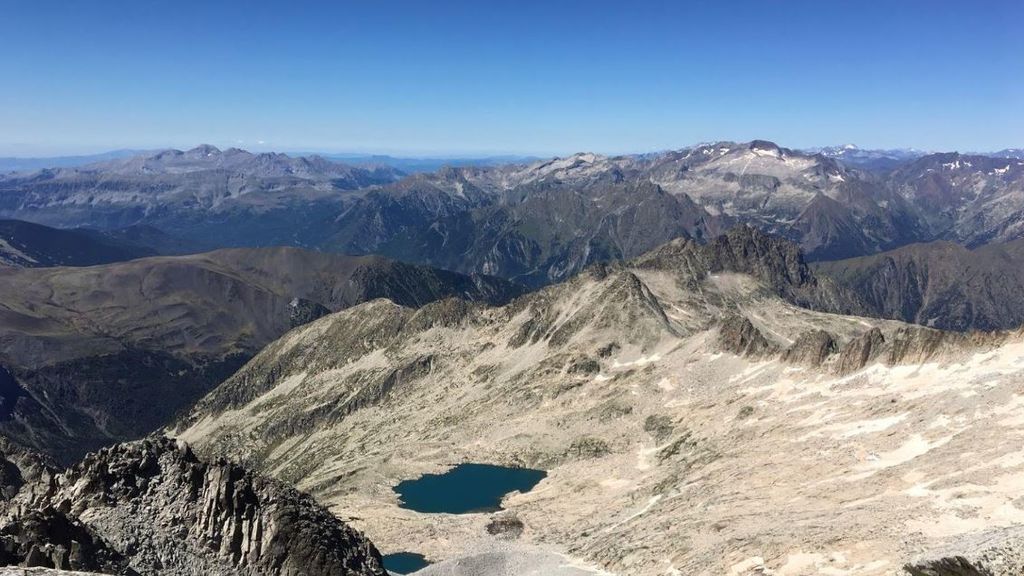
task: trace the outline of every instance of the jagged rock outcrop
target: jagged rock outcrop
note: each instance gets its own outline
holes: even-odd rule
[[[773,350],[773,346],[753,324],[745,317],[734,315],[724,320],[719,327],[718,342],[722,349],[738,355],[755,357],[763,355]]]
[[[128,560],[96,535],[94,531],[81,522],[51,507],[47,507],[40,510],[32,510],[21,515],[15,520],[0,528],[0,565],[17,565],[27,567],[41,567],[65,570],[92,571],[110,574],[134,575],[138,573],[128,567]]]
[[[837,344],[832,335],[823,330],[813,330],[802,334],[785,350],[782,356],[783,361],[790,363],[814,366],[821,366],[827,358],[837,351]]]
[[[380,555],[370,542],[303,493],[223,460],[208,462],[198,459],[186,445],[166,438],[152,438],[100,450],[51,480],[43,496],[22,491],[22,511],[9,507],[10,519],[0,529],[0,553],[5,561],[22,565],[149,575],[215,574],[265,576],[333,575],[384,576]]]
[[[841,348],[836,368],[837,373],[844,374],[854,372],[862,368],[871,360],[879,356],[885,343],[885,339],[880,329],[873,327],[860,336],[852,340]]]
[[[1024,573],[1024,527],[1016,526],[1011,528],[993,529],[957,542],[946,549],[927,554],[906,564],[903,569],[912,576],[1017,576]]]
[[[733,228],[707,245],[702,250],[705,268],[711,273],[720,272],[733,272],[749,274],[775,290],[780,296],[799,306],[838,313],[852,314],[861,311],[863,307],[855,294],[840,288],[831,282],[821,280],[815,276],[806,262],[798,245],[781,237],[769,234],[751,226],[741,225]]]
[[[1011,332],[978,332],[962,333],[943,331],[913,326],[904,326],[893,332],[887,339],[885,361],[890,364],[903,364],[923,362],[946,355],[958,355],[996,346],[1005,341]]]
[[[760,281],[779,296],[796,305],[818,310],[847,314],[863,313],[866,308],[855,293],[839,286],[829,279],[818,279],[806,262],[800,249],[796,244],[781,237],[769,234],[751,226],[738,225],[706,244],[680,239],[667,243],[636,259],[633,264],[642,268],[674,270],[695,285],[711,274],[732,273],[746,274]]]
[[[48,457],[16,444],[0,435],[0,519],[6,520],[17,517],[24,512],[45,506],[56,487],[56,478],[60,471],[59,467]]]

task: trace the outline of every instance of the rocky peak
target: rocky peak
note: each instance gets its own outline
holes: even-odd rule
[[[885,343],[885,339],[880,329],[874,327],[863,334],[852,340],[841,349],[836,372],[843,374],[852,373],[864,367],[870,361],[879,356]]]
[[[749,143],[748,148],[753,151],[758,151],[771,152],[777,155],[782,155],[782,150],[778,145],[773,142],[765,140],[754,140]]]
[[[835,353],[837,349],[837,345],[832,335],[823,330],[813,330],[800,335],[792,345],[783,352],[782,360],[786,362],[817,367],[822,365],[828,357]]]
[[[787,286],[799,287],[813,282],[813,275],[810,271],[798,246],[780,237],[771,235],[749,225],[740,225],[732,228],[709,244],[706,254],[710,272],[723,271],[744,272],[763,280],[776,287]]]
[[[202,144],[185,152],[185,156],[199,158],[209,157],[222,154],[221,153],[220,149],[212,145],[206,144]]]
[[[380,555],[371,543],[308,496],[224,460],[206,462],[197,458],[186,444],[164,438],[151,439],[113,446],[87,456],[81,463],[58,475],[52,493],[17,513],[0,530],[0,555],[21,565],[80,569],[127,570],[142,574],[180,574],[281,575],[324,574],[384,576]]]
[[[736,314],[725,319],[719,327],[718,342],[722,349],[741,356],[755,357],[763,355],[772,351],[774,347],[751,322],[748,318]]]

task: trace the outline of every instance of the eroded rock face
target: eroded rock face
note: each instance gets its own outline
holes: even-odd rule
[[[800,335],[796,340],[783,354],[783,361],[791,363],[818,366],[822,365],[829,356],[836,352],[837,345],[832,335],[823,330],[814,330]]]
[[[862,314],[867,310],[857,294],[838,285],[830,279],[816,277],[806,262],[803,254],[797,245],[781,237],[772,235],[747,225],[738,225],[704,245],[688,240],[675,240],[659,247],[636,259],[633,265],[650,269],[673,269],[697,283],[709,275],[724,273],[737,273],[750,275],[787,301],[802,307],[845,314]]]
[[[11,519],[0,531],[0,552],[6,562],[29,566],[139,574],[328,575],[384,575],[380,555],[371,543],[310,498],[289,487],[222,460],[210,463],[199,460],[186,445],[162,437],[114,446],[89,455],[81,463],[54,477],[44,494],[22,488],[15,497],[26,510],[10,512]]]
[[[759,356],[769,352],[775,348],[769,343],[757,328],[747,318],[740,316],[732,316],[723,321],[719,329],[718,342],[723,349],[741,356]]]
[[[840,374],[852,373],[864,367],[871,360],[875,358],[880,354],[885,343],[885,339],[880,329],[876,327],[870,329],[861,336],[850,341],[840,352],[837,369]]]
[[[993,529],[969,539],[955,543],[950,548],[929,553],[905,565],[904,570],[912,576],[1016,576],[1024,572],[1024,527],[1018,526],[1004,529]]]
[[[138,574],[128,568],[128,560],[108,545],[83,523],[51,507],[30,511],[0,529],[0,564],[50,568],[65,570],[93,571],[109,574]]]

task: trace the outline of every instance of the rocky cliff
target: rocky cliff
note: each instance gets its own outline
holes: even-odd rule
[[[815,264],[815,272],[858,294],[871,314],[948,330],[990,330],[1015,328],[1024,323],[1024,302],[1019,296],[1024,290],[1024,240],[1016,240],[1005,244],[992,244],[971,250],[946,241],[913,245],[874,255],[859,258]]]
[[[383,575],[380,556],[372,544],[310,498],[289,487],[222,460],[207,462],[198,459],[186,445],[164,438],[151,439],[114,446],[87,456],[82,462],[66,470],[21,487],[6,508],[7,521],[0,529],[0,558],[8,563],[65,569],[148,575],[225,574],[262,576],[277,575]]]

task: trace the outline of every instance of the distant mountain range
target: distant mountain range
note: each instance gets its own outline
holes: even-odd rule
[[[492,166],[514,163],[527,163],[539,160],[537,156],[515,155],[472,156],[398,156],[378,154],[308,152],[301,152],[292,156],[319,156],[332,161],[362,167],[390,167],[406,173],[431,172],[447,166],[457,167],[474,166]],[[30,171],[51,168],[72,168],[137,156],[156,154],[159,150],[143,150],[125,149],[94,154],[44,157],[0,157],[0,172]]]
[[[880,171],[889,170],[906,161],[918,158],[927,154],[927,152],[911,149],[862,149],[853,144],[840,145],[807,150],[808,153],[818,154],[835,159],[849,166]]]
[[[94,154],[45,157],[0,157],[0,173],[18,171],[27,171],[51,168],[66,168],[75,167],[122,158],[137,156],[148,152],[141,150],[124,149]]]
[[[447,167],[476,167],[497,166],[507,164],[524,164],[540,160],[535,156],[509,155],[474,157],[470,156],[464,157],[399,157],[387,155],[337,154],[325,153],[320,155],[330,160],[358,166],[388,166],[410,174],[424,172],[432,172]]]
[[[884,174],[851,167],[827,156],[790,150],[762,140],[749,143],[722,142],[679,151],[637,156],[610,157],[582,154],[520,166],[450,169],[418,175],[341,198],[342,212],[331,222],[336,231],[323,244],[326,248],[355,253],[379,252],[399,258],[460,270],[492,273],[536,286],[565,278],[592,262],[636,256],[677,235],[708,238],[736,223],[748,223],[797,241],[814,261],[870,254],[915,242],[948,239],[973,244],[1017,238],[1024,209],[1024,165],[1021,161],[955,154],[934,154],[911,159]]]
[[[169,150],[73,168],[49,169],[0,177],[0,215],[56,226],[116,230],[138,225],[158,230],[195,250],[234,246],[292,245],[355,254],[374,253],[462,272],[492,274],[536,287],[567,278],[590,263],[634,257],[677,236],[707,239],[738,223],[747,223],[798,242],[812,261],[864,256],[913,243],[946,240],[972,247],[1024,237],[1024,160],[954,153],[924,154],[912,151],[863,151],[849,146],[806,152],[784,148],[766,140],[745,143],[721,142],[673,151],[641,155],[609,156],[587,153],[529,163],[453,167],[409,175],[390,167],[340,164],[317,156],[301,157],[201,146],[188,151]],[[879,161],[896,163],[883,169]]]

